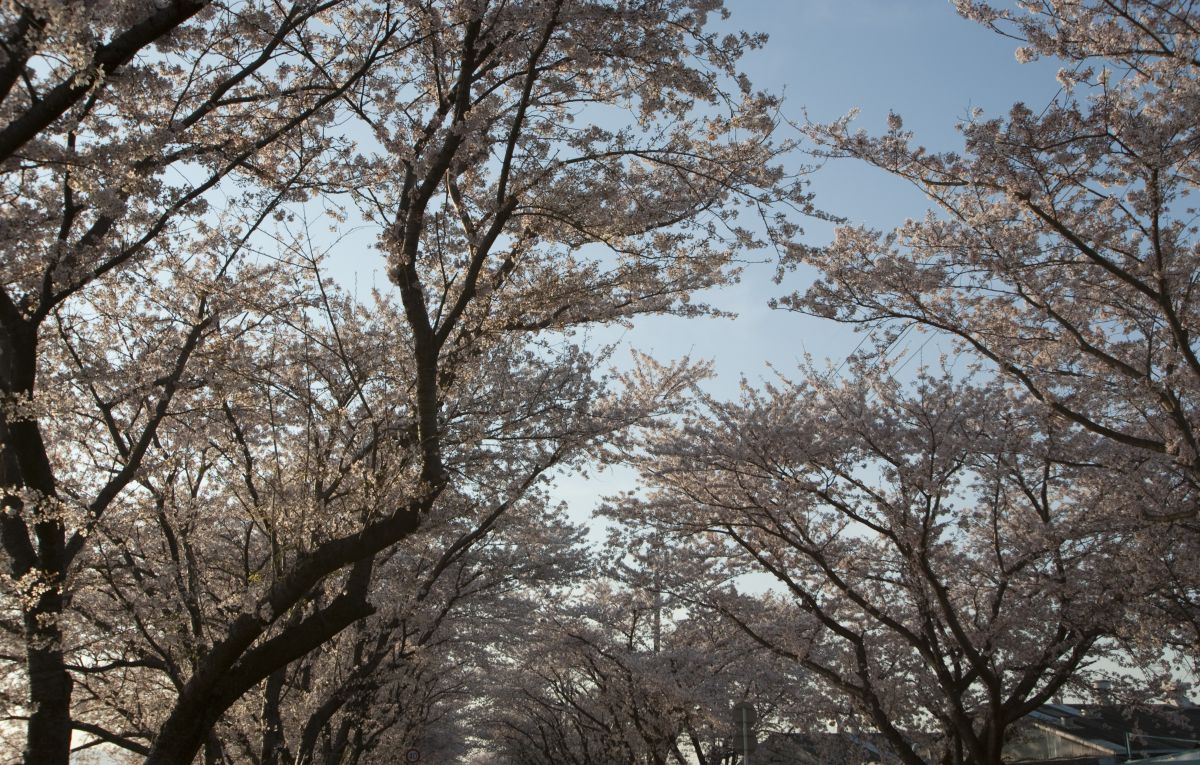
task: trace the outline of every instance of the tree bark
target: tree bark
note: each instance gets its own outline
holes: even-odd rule
[[[369,558],[355,564],[346,587],[329,605],[278,635],[251,648],[244,644],[244,632],[255,632],[254,625],[247,626],[245,621],[234,622],[225,641],[215,646],[180,694],[170,715],[159,731],[144,765],[190,765],[215,724],[238,698],[274,672],[329,640],[347,626],[372,614],[374,610],[366,600],[373,560]],[[259,637],[267,625],[258,625]]]
[[[26,498],[12,493],[3,497],[3,505],[17,512],[0,512],[3,543],[10,560],[10,577],[24,584],[30,602],[21,609],[26,650],[29,709],[24,757],[25,765],[68,765],[72,727],[70,709],[73,682],[64,664],[61,620],[64,604],[63,581],[66,564],[64,527],[56,517],[45,517],[29,528],[27,511],[49,508],[26,508]],[[40,501],[54,498],[55,482],[36,420],[6,411],[0,414],[0,486],[31,490]],[[0,394],[11,403],[31,400],[34,392],[38,343],[37,324],[25,321],[6,294],[0,304]]]
[[[51,588],[38,599],[34,607],[25,611],[24,620],[27,658],[30,709],[24,758],[25,765],[65,765],[69,762],[72,725],[70,709],[73,681],[65,665],[62,649],[62,632],[57,622],[63,611],[63,597],[60,585]]]
[[[262,710],[262,727],[261,760],[262,765],[283,765],[290,762],[285,744],[281,711],[281,698],[286,675],[286,667],[280,667],[271,673],[267,679]]]

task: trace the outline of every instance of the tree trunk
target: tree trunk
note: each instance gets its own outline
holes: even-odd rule
[[[326,607],[297,623],[291,624],[275,637],[250,648],[267,628],[248,616],[231,626],[225,640],[213,646],[208,656],[180,694],[171,713],[160,728],[144,765],[190,765],[214,725],[231,705],[245,693],[271,675],[330,639],[346,627],[375,612],[365,598],[374,561],[370,558],[356,562],[344,591]]]
[[[285,765],[290,762],[285,745],[281,709],[281,697],[286,675],[286,667],[281,667],[270,674],[267,680],[262,709],[262,726],[261,759],[262,765]]]
[[[24,758],[25,765],[68,765],[72,732],[71,721],[71,701],[73,681],[65,665],[62,649],[62,632],[58,625],[58,617],[62,614],[63,598],[60,586],[55,586],[38,598],[34,608],[26,610],[24,614],[30,709]]]
[[[24,756],[25,765],[68,765],[71,739],[71,699],[73,683],[64,663],[61,618],[65,601],[63,589],[67,560],[64,529],[60,521],[50,518],[34,524],[31,531],[27,518],[36,517],[39,509],[26,507],[26,498],[16,491],[3,497],[0,504],[17,512],[0,511],[3,545],[10,559],[10,577],[22,583],[32,604],[22,609],[23,628],[26,651],[29,709]],[[0,486],[31,490],[35,495],[49,500],[55,496],[55,482],[37,421],[17,414],[0,412]],[[0,396],[11,402],[33,399],[37,368],[38,324],[24,320],[10,302],[0,305]]]

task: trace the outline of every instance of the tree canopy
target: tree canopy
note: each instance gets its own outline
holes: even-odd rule
[[[17,0],[0,6],[0,376],[0,759],[30,765],[62,765],[95,748],[150,765],[376,763],[413,748],[427,758],[513,765],[733,764],[728,705],[753,702],[769,730],[853,730],[909,765],[998,765],[1018,720],[1058,694],[1089,695],[1097,678],[1148,687],[1196,664],[1200,622],[1197,217],[1200,8],[1148,0],[954,1],[955,10],[1017,43],[1019,58],[1061,61],[1059,94],[1049,103],[964,120],[961,152],[927,151],[895,113],[877,136],[843,121],[790,125],[741,68],[766,35],[728,30],[721,0]],[[808,367],[727,400],[702,390],[705,362],[638,356],[622,365],[588,331],[653,315],[712,316],[745,259],[761,251],[818,275],[778,298],[777,306],[861,327],[870,337],[832,372]],[[793,168],[802,153],[821,162],[859,160],[918,186],[934,208],[892,230],[841,224],[828,245],[804,239],[799,222],[821,213]],[[559,501],[550,479],[604,460],[638,468],[640,485],[604,502],[604,545]],[[912,328],[950,339],[945,362],[901,376],[886,351]],[[334,276],[344,263],[374,264],[384,283],[362,292]]]

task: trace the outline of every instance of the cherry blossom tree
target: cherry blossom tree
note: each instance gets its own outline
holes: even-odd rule
[[[406,368],[392,357],[403,325],[399,306],[359,307],[313,277],[285,293],[277,289],[273,314],[224,315],[220,337],[210,338],[205,380],[177,399],[186,409],[163,423],[156,434],[160,452],[145,460],[136,483],[89,537],[91,571],[76,578],[72,619],[79,646],[69,654],[79,687],[73,727],[91,736],[145,755],[179,711],[195,698],[196,678],[245,616],[306,558],[376,522],[419,485],[411,395],[398,387]],[[693,377],[686,366],[666,374],[683,376],[661,388],[631,392],[628,400],[611,396],[590,373],[597,359],[574,348],[543,348],[535,355],[516,354],[510,345],[498,345],[482,358],[490,374],[464,379],[457,410],[447,416],[445,463],[459,478],[422,520],[437,537],[424,548],[395,550],[307,588],[291,611],[265,630],[263,652],[249,651],[205,692],[226,694],[205,728],[211,728],[226,707],[246,718],[247,704],[238,700],[265,681],[266,706],[278,707],[288,664],[375,611],[374,601],[396,605],[396,592],[423,586],[422,604],[439,580],[497,528],[515,504],[542,535],[570,534],[532,511],[539,475],[579,453],[590,443],[667,405],[661,397]],[[553,541],[526,533],[520,556],[535,556]],[[389,631],[355,633],[390,657]],[[202,740],[212,762],[227,748],[214,730]],[[519,567],[495,559],[479,566],[526,573],[535,562]],[[373,617],[373,625],[398,618],[391,607]],[[277,650],[297,642],[308,650],[291,657]],[[84,424],[58,420],[71,433],[84,434]],[[96,331],[85,339],[103,348],[107,339]],[[95,382],[94,397],[107,399],[101,382]],[[408,622],[428,617],[414,612]]]
[[[427,528],[401,546],[381,570],[371,599],[385,606],[292,666],[243,700],[244,713],[230,715],[219,733],[223,748],[233,762],[325,764],[393,762],[397,753],[415,749],[425,758],[462,760],[471,743],[476,711],[480,708],[481,667],[498,644],[498,635],[521,634],[535,599],[546,599],[580,574],[587,559],[578,543],[582,532],[564,524],[557,511],[533,512],[528,499],[519,512],[505,514],[486,535],[477,525],[450,543],[443,539],[448,529]],[[397,563],[408,571],[388,571]]]
[[[810,674],[905,763],[998,763],[1009,726],[1079,679],[1087,665],[1111,653],[1112,618],[1140,596],[1132,564],[1124,564],[1124,544],[1138,528],[1071,457],[1078,433],[1041,415],[1036,405],[1012,397],[998,384],[977,387],[925,375],[911,393],[885,375],[832,384],[815,375],[804,382],[778,384],[727,405],[709,399],[702,410],[649,436],[642,460],[650,495],[628,497],[610,510],[620,518],[647,515],[668,546],[678,578],[668,586],[735,624],[762,647]],[[732,577],[767,573],[776,584],[762,596],[741,594]]]
[[[224,713],[254,687],[376,610],[369,593],[382,556],[433,517],[502,515],[550,469],[582,458],[590,447],[663,410],[696,373],[687,366],[645,372],[620,394],[592,371],[601,359],[581,349],[574,328],[649,313],[702,313],[689,294],[730,280],[738,250],[793,236],[794,226],[768,215],[758,237],[738,217],[780,203],[808,207],[803,190],[775,166],[773,99],[755,92],[734,67],[756,37],[706,32],[705,21],[721,4],[704,0],[467,2],[205,2],[112,0],[94,3],[16,3],[4,8],[0,159],[8,198],[0,316],[5,576],[5,690],[24,689],[25,763],[65,764],[73,729],[104,735],[72,706],[80,679],[137,662],[167,678],[149,711],[160,716],[146,755],[148,763],[190,763]],[[335,225],[352,206],[374,226],[397,299],[358,304],[311,277],[285,225],[306,204]],[[181,624],[144,618],[166,592],[188,606]],[[133,633],[130,645],[99,639]]]
[[[63,612],[70,609],[69,585],[86,551],[86,536],[133,481],[199,350],[219,319],[223,292],[233,288],[231,265],[248,238],[279,205],[314,187],[338,141],[321,134],[331,105],[393,46],[402,24],[383,15],[360,19],[360,43],[342,46],[345,29],[317,17],[342,4],[299,2],[284,6],[251,2],[220,8],[202,0],[172,0],[154,3],[116,0],[109,2],[21,2],[3,8],[0,79],[0,160],[3,164],[5,252],[0,268],[0,384],[5,402],[0,434],[5,510],[1,522],[14,629],[23,641],[28,717],[25,760],[30,763],[65,763],[70,739],[72,678],[63,660]],[[110,292],[118,279],[129,289],[120,305],[100,313],[136,352],[124,355],[125,367],[106,357],[104,347],[84,348],[79,363],[125,388],[113,398],[93,400],[92,421],[108,425],[100,440],[83,449],[102,469],[71,475],[76,438],[56,442],[55,412],[71,408],[70,393],[53,374],[66,349],[57,340],[88,312],[91,286]],[[336,78],[315,70],[277,65],[284,56],[302,49],[315,60],[340,61]],[[171,301],[179,313],[131,297],[173,285],[191,300]],[[228,215],[211,203],[221,195],[229,202]]]
[[[641,527],[613,527],[605,544],[594,549],[595,560],[556,599],[540,599],[511,638],[490,654],[478,726],[482,732],[476,749],[484,762],[541,765],[558,762],[699,765],[728,765],[738,758],[729,745],[733,732],[730,710],[734,703],[750,698],[765,720],[786,729],[794,725],[811,687],[786,666],[771,660],[771,654],[731,624],[690,605],[667,587],[679,574],[665,571],[677,568],[663,541]]]
[[[807,129],[825,154],[864,160],[919,187],[938,208],[887,233],[861,226],[841,228],[829,249],[793,252],[793,258],[816,265],[824,275],[815,285],[780,302],[787,307],[865,326],[891,328],[878,333],[886,344],[902,326],[915,324],[946,334],[1040,401],[1048,410],[1097,438],[1084,459],[1120,476],[1129,514],[1162,526],[1160,540],[1174,540],[1140,554],[1175,562],[1151,576],[1164,583],[1162,636],[1196,623],[1194,570],[1178,562],[1195,560],[1198,529],[1197,394],[1200,387],[1195,286],[1199,253],[1193,196],[1197,182],[1200,13],[1193,4],[1142,1],[1024,2],[1012,7],[960,0],[959,12],[1023,43],[1018,59],[1053,58],[1062,62],[1059,94],[1047,104],[1016,104],[1006,118],[973,117],[960,127],[966,141],[963,153],[934,153],[916,145],[896,114],[885,136],[852,131],[848,120]]]
[[[505,660],[492,669],[482,747],[495,762],[525,765],[625,763],[629,765],[698,762],[711,765],[727,762],[728,710],[736,694],[755,682],[747,671],[747,655],[760,651],[720,622],[707,619],[668,618],[660,621],[653,600],[604,585],[592,589],[571,605],[540,609],[533,639],[511,647]]]

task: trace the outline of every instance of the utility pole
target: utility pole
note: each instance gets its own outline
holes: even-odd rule
[[[750,765],[750,753],[756,750],[757,744],[753,728],[757,721],[757,712],[749,702],[741,701],[734,705],[732,712],[735,731],[733,748],[735,752],[740,752],[742,756],[742,765]]]

